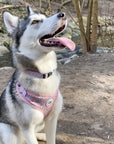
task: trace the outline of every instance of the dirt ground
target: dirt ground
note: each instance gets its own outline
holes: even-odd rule
[[[64,99],[64,103],[63,110],[59,118],[57,130],[57,144],[114,144],[114,53],[106,53],[102,54],[88,54],[79,58],[77,58],[68,64],[64,65],[58,65],[61,76],[61,82],[60,89],[62,93]],[[2,68],[0,71],[0,94],[6,85],[8,80],[11,76],[13,71],[11,68],[7,69]],[[41,142],[40,144],[46,144]]]

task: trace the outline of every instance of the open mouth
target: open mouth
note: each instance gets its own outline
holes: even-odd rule
[[[63,31],[65,29],[65,25],[64,25],[62,26],[55,31],[54,33],[45,35],[42,37],[41,38],[39,41],[42,46],[49,47],[57,47],[58,49],[58,47],[63,49],[63,48],[67,47],[68,48],[72,51],[75,50],[75,43],[70,39],[63,37],[53,37]]]
[[[63,44],[58,41],[60,40],[56,40],[58,39],[53,37],[58,34],[64,30],[65,29],[65,25],[64,25],[62,26],[58,29],[52,34],[49,34],[45,35],[42,37],[41,38],[39,41],[42,46],[49,47],[66,47],[63,45],[61,45]]]

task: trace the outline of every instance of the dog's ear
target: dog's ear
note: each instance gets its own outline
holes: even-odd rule
[[[8,12],[3,12],[3,19],[6,27],[9,34],[10,34],[11,36],[14,31],[18,26],[19,18],[13,15]]]
[[[34,13],[31,7],[29,6],[27,6],[27,8],[28,16],[34,14]]]

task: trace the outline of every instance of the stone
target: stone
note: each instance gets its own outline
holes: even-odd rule
[[[76,42],[80,40],[80,35],[78,33],[74,32],[72,34],[72,40],[76,43],[78,43]]]
[[[2,46],[0,46],[0,56],[2,56],[4,54],[9,52],[9,51],[6,47]]]

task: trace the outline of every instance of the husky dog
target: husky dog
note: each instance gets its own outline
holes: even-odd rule
[[[67,47],[71,50],[75,50],[75,44],[70,40],[66,38],[60,38],[54,36],[66,29],[67,22],[65,13],[63,12],[58,13],[48,18],[41,14],[33,12],[32,7],[27,7],[28,16],[22,19],[20,19],[13,15],[8,12],[3,12],[3,16],[4,22],[8,32],[12,38],[12,49],[13,63],[16,69],[11,79],[6,88],[2,94],[0,98],[0,144],[23,144],[24,140],[29,144],[38,144],[36,133],[40,132],[44,129],[46,134],[46,138],[47,144],[55,144],[56,131],[57,123],[58,116],[62,109],[63,100],[59,90],[60,78],[59,72],[58,74],[57,69],[56,55],[54,51],[63,49],[63,48]]]

